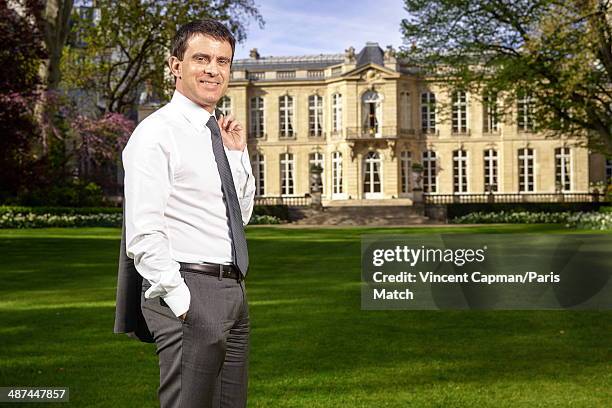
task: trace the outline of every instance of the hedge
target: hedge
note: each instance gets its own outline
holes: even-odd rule
[[[532,224],[536,223],[559,224],[563,224],[569,228],[605,230],[612,229],[612,212],[557,212],[553,213],[541,212],[508,212],[503,211],[496,213],[477,212],[454,218],[451,222],[458,224],[509,223],[518,224]]]
[[[595,212],[604,207],[609,206],[609,202],[533,202],[529,203],[458,203],[446,204],[446,212],[448,219],[451,219],[473,213],[527,212],[534,213],[582,212]]]
[[[59,227],[121,227],[122,223],[122,210],[103,213],[88,213],[91,209],[86,210],[85,213],[77,213],[79,209],[74,209],[73,213],[52,213],[51,211],[46,213],[41,212],[28,212],[14,211],[3,208],[0,212],[0,229],[5,228],[36,228]],[[260,215],[254,214],[251,218],[249,225],[266,224],[279,224],[282,222],[279,218],[268,215]]]

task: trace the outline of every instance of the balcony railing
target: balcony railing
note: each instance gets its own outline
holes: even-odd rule
[[[424,200],[426,204],[442,204],[465,203],[513,203],[536,202],[596,202],[605,201],[605,195],[598,193],[497,193],[489,194],[485,193],[467,194],[440,194],[424,193]]]
[[[278,197],[255,197],[254,202],[255,205],[285,205],[293,207],[305,207],[311,205],[311,196],[280,196]]]
[[[324,71],[322,70],[308,70],[307,73],[307,78],[313,79],[317,79],[324,78]]]
[[[405,133],[405,131],[399,129],[395,126],[383,126],[378,128],[358,127],[350,127],[346,128],[347,139],[357,139],[361,140],[382,139],[396,139],[402,137],[408,137],[412,135]]]
[[[324,138],[326,133],[324,132],[319,132],[317,133],[313,132],[309,132],[308,137],[311,138]]]
[[[297,132],[291,132],[291,133],[284,131],[279,131],[279,136],[278,134],[279,140],[295,140],[297,136]]]
[[[470,136],[471,134],[471,129],[452,129],[452,133],[451,131],[452,136],[456,137],[459,136]]]
[[[277,71],[276,74],[276,78],[279,79],[295,79],[296,77],[296,72],[294,71]]]
[[[248,79],[253,80],[260,80],[265,79],[265,72],[261,71],[257,71],[253,72],[248,72]]]

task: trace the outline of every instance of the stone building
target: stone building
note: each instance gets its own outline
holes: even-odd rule
[[[572,139],[551,139],[533,132],[532,102],[527,95],[520,96],[512,110],[512,115],[501,120],[496,112],[501,101],[447,88],[423,79],[408,63],[397,58],[391,46],[384,50],[376,43],[368,42],[358,54],[352,47],[343,53],[292,57],[263,57],[253,48],[249,58],[234,60],[228,93],[217,105],[222,111],[233,113],[247,128],[248,146],[257,186],[257,195],[261,197],[302,197],[313,190],[310,175],[315,165],[322,166],[322,204],[358,204],[373,199],[408,204],[412,203],[414,182],[422,183],[423,191],[430,194],[511,193],[587,193],[591,182],[612,178],[612,163],[578,146]],[[411,170],[416,162],[424,169],[419,180]]]

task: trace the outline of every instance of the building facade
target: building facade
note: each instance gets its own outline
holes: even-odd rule
[[[552,139],[533,131],[533,102],[528,95],[519,95],[510,115],[500,116],[501,101],[494,95],[474,95],[425,80],[406,61],[398,60],[392,48],[382,49],[375,43],[369,43],[358,53],[351,47],[341,54],[294,57],[260,57],[254,49],[249,58],[234,60],[229,90],[217,107],[233,115],[247,127],[249,151],[259,197],[290,197],[307,195],[314,189],[310,176],[314,166],[322,167],[322,196],[324,205],[345,200],[396,199],[411,202],[416,181],[428,194],[513,193],[587,193],[592,182],[603,181],[612,176],[612,163],[601,156],[594,155],[571,139]],[[422,167],[422,179],[416,180],[412,170],[414,163]]]

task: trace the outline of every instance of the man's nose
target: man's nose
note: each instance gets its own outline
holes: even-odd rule
[[[215,76],[219,74],[219,68],[217,63],[214,59],[204,66],[204,72],[212,76]]]

